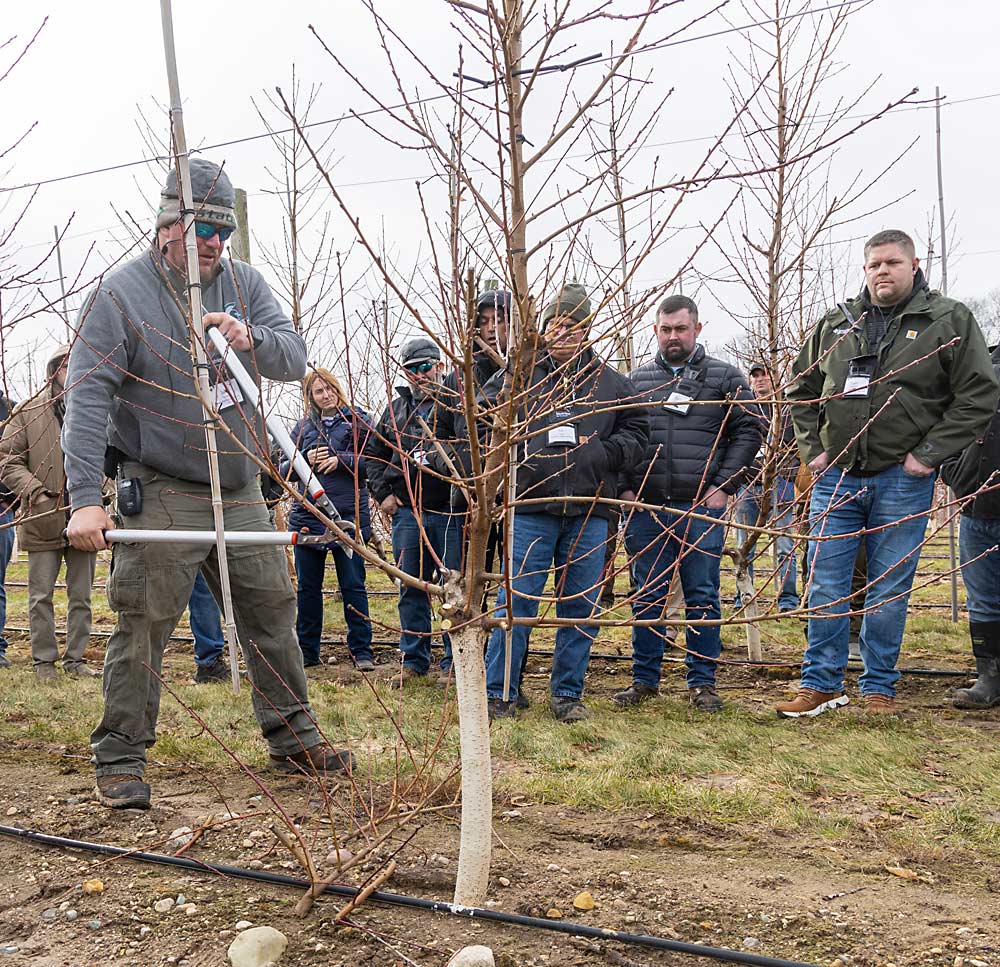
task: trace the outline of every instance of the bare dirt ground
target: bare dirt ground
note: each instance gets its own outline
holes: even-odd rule
[[[857,811],[860,834],[835,844],[790,830],[720,824],[693,815],[679,820],[647,811],[580,810],[538,803],[514,795],[495,804],[496,843],[490,895],[496,908],[815,963],[845,965],[983,967],[1000,962],[1000,872],[961,851],[930,849],[908,857],[887,844],[885,829],[902,818],[872,810],[864,801],[835,807]],[[445,965],[452,951],[470,942],[490,945],[502,965],[693,964],[688,956],[602,942],[595,946],[563,935],[366,903],[352,916],[353,928],[333,924],[343,899],[323,897],[303,921],[293,916],[295,890],[56,849],[0,837],[0,963],[50,965],[215,965],[224,963],[238,921],[278,927],[291,941],[282,963],[301,965]],[[186,854],[210,862],[255,865],[297,876],[301,873],[268,832],[258,791],[246,778],[159,767],[149,771],[156,798],[151,812],[110,813],[95,802],[86,751],[27,741],[9,743],[1,754],[0,822],[69,837],[154,850],[171,831],[227,812],[250,817],[207,832]],[[440,813],[425,822],[399,858],[399,870],[384,889],[421,897],[450,900],[459,843],[454,814]],[[310,784],[283,777],[272,785],[307,833],[322,830],[323,812]],[[944,708],[941,680],[913,680],[906,685],[912,711]],[[730,673],[742,702],[768,701],[781,686]],[[940,711],[974,729],[998,730],[997,717]],[[156,913],[155,901],[180,895],[194,910]],[[601,674],[596,694],[619,687],[625,671]],[[590,912],[575,911],[572,901],[586,890],[596,903]],[[87,896],[78,886],[92,877],[102,879],[104,892]],[[736,779],[721,775],[705,780],[724,786]],[[832,807],[820,793],[811,809]]]

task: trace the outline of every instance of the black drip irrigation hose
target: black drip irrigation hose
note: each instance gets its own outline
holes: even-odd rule
[[[569,921],[553,920],[449,903],[382,891],[373,891],[367,899],[385,904],[535,929],[547,930],[570,935],[674,952],[755,967],[817,967],[811,964],[645,935],[589,926]],[[49,846],[84,850],[109,856],[119,856],[140,862],[175,867],[198,872],[210,872],[226,876],[306,890],[312,885],[307,881],[287,875],[199,861],[184,857],[130,850],[115,846],[65,838],[0,824],[0,835]],[[341,885],[325,884],[321,892],[349,899],[357,897],[360,889]]]

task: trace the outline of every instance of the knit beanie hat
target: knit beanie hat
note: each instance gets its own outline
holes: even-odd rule
[[[506,290],[492,289],[488,289],[481,292],[477,299],[476,307],[477,313],[481,313],[485,309],[493,308],[499,313],[503,313],[506,317],[510,316],[512,297],[510,292]]]
[[[555,300],[549,303],[545,308],[542,316],[543,328],[556,316],[568,317],[579,323],[588,322],[592,314],[591,302],[584,287],[578,283],[574,282],[563,286]]]
[[[227,174],[216,163],[200,158],[192,158],[189,163],[195,218],[221,227],[235,229],[237,225],[235,210],[235,191]],[[162,193],[156,220],[156,229],[169,226],[181,219],[180,204],[176,170],[172,168],[169,172]]]

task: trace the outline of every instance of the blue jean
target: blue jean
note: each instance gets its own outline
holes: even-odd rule
[[[976,518],[963,514],[960,523],[960,549],[961,571],[965,588],[970,623],[987,623],[1000,622],[1000,523],[1000,519]]]
[[[225,643],[219,608],[200,570],[196,577],[188,605],[190,626],[194,637],[194,650],[197,666],[208,667],[215,663],[224,653]]]
[[[778,560],[778,574],[780,582],[778,605],[781,610],[798,608],[800,603],[796,582],[795,542],[791,532],[794,521],[794,509],[795,495],[794,480],[777,476],[773,485],[770,516],[763,526],[784,531],[775,541]],[[762,496],[761,486],[748,486],[741,491],[736,508],[735,519],[736,525],[751,526],[756,525]],[[753,561],[759,548],[767,544],[771,538],[761,534],[751,553],[749,572],[753,578]],[[738,539],[741,543],[750,535],[742,530],[737,530]],[[735,603],[739,608],[742,603],[738,592]]]
[[[814,483],[810,509],[810,529],[812,537],[840,537],[835,540],[813,540],[810,552],[811,589],[808,604],[815,614],[808,621],[808,642],[802,669],[802,686],[830,694],[843,690],[849,645],[849,617],[852,574],[860,542],[866,540],[869,589],[866,593],[859,645],[865,669],[859,680],[862,693],[894,696],[899,675],[896,666],[905,625],[908,601],[926,529],[934,488],[934,474],[920,478],[906,473],[900,463],[872,476],[859,476],[832,467],[822,474]],[[865,528],[873,531],[864,536],[857,532]]]
[[[332,554],[342,599],[347,631],[347,641],[349,652],[356,661],[373,659],[372,634],[366,585],[366,571],[364,559],[359,555],[348,556],[340,545],[332,544],[323,546],[294,546],[294,557],[298,588],[296,629],[298,641],[305,662],[311,664],[319,662],[324,613],[323,608],[323,587],[327,553]]]
[[[724,536],[723,525],[679,514],[660,512],[633,512],[626,524],[625,543],[638,589],[632,615],[638,620],[661,620],[666,616],[671,580],[678,566],[685,602],[685,617],[689,620],[721,619],[719,592],[721,555]],[[688,626],[686,633],[687,684],[689,688],[715,684],[715,661],[721,650],[720,625]],[[667,624],[661,626],[633,626],[633,681],[653,688],[658,688],[667,629]],[[675,501],[666,506],[682,512],[692,509],[691,501]],[[720,519],[723,510],[710,510],[699,504],[696,513]]]
[[[4,655],[9,644],[3,633],[6,622],[6,594],[4,585],[6,572],[12,554],[14,542],[14,529],[11,525],[14,519],[14,510],[7,510],[0,514],[0,525],[5,525],[0,532],[0,655]]]
[[[598,629],[585,623],[596,611],[600,592],[608,528],[607,519],[581,516],[559,516],[542,513],[515,513],[513,526],[512,587],[514,593],[513,612],[514,617],[535,618],[551,567],[555,566],[557,577],[555,592],[557,617],[577,620],[578,624],[557,627],[549,692],[555,697],[581,698],[592,644]],[[503,692],[506,643],[504,629],[495,628],[489,640],[486,657],[487,693],[490,698],[502,698]],[[527,653],[530,625],[516,623],[511,632],[512,668],[510,700],[516,700],[519,671]],[[502,583],[497,596],[496,617],[506,617],[506,588]]]
[[[436,557],[448,568],[458,567],[461,555],[462,515],[426,510],[422,511],[419,525],[411,507],[402,505],[392,518],[392,549],[397,566],[406,573],[428,582],[438,580]],[[428,596],[424,591],[403,584],[399,589],[400,650],[403,654],[403,665],[421,675],[428,673],[431,662],[432,612]],[[443,634],[445,653],[440,668],[445,671],[451,666],[451,646],[448,634]]]

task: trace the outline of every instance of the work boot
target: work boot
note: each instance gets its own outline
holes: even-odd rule
[[[39,681],[46,682],[58,681],[58,674],[53,662],[42,662],[34,665],[34,674]]]
[[[814,717],[826,712],[849,704],[849,699],[843,692],[835,693],[825,693],[806,687],[801,687],[794,699],[776,704],[775,710],[779,717],[795,718],[800,717]]]
[[[102,805],[114,809],[149,809],[151,792],[149,784],[145,783],[140,775],[108,775],[98,776],[96,782],[97,796]]]
[[[722,710],[724,706],[714,685],[706,685],[692,688],[688,690],[690,703],[699,711],[714,713]]]
[[[1000,622],[970,622],[970,635],[977,668],[977,681],[971,687],[955,689],[952,694],[953,706],[960,709],[986,709],[1000,705]]]
[[[895,701],[894,697],[879,693],[872,693],[863,695],[863,712],[865,716],[891,716],[896,715]]]
[[[4,653],[0,653],[0,669],[5,669],[11,667],[11,663],[6,657]]]
[[[375,671],[376,667],[372,657],[363,657],[355,660],[355,666],[358,671],[368,674]]]
[[[196,684],[202,684],[226,682],[230,677],[229,666],[227,660],[220,656],[214,660],[211,664],[205,665],[198,665],[194,680]]]
[[[849,650],[848,659],[854,661],[861,661],[860,644],[859,635],[852,630],[849,637]]]
[[[505,701],[499,698],[491,698],[488,698],[488,717],[490,722],[500,719],[514,718],[516,715],[516,703],[512,701]]]
[[[314,775],[350,774],[355,766],[355,758],[349,750],[339,750],[325,743],[321,743],[289,756],[270,756],[270,762],[273,769],[287,774],[308,776]]]
[[[517,698],[515,701],[515,705],[518,710],[528,710],[531,706],[531,702],[529,697],[524,691],[519,691]]]
[[[81,663],[67,666],[64,662],[63,667],[64,674],[72,678],[100,678],[102,674],[101,670],[95,668],[85,663]]]
[[[659,694],[658,689],[634,681],[628,688],[613,695],[612,700],[616,705],[622,708],[638,706],[655,697]]]
[[[416,680],[427,679],[427,673],[420,673],[408,666],[403,666],[401,672],[393,675],[387,682],[390,688],[397,689],[405,687],[407,683]]]
[[[448,668],[439,670],[438,674],[435,680],[435,685],[440,688],[445,689],[454,684],[454,676],[453,667],[449,666]]]
[[[590,715],[589,711],[578,698],[564,696],[553,696],[550,700],[550,707],[558,722],[570,724],[588,719]]]

